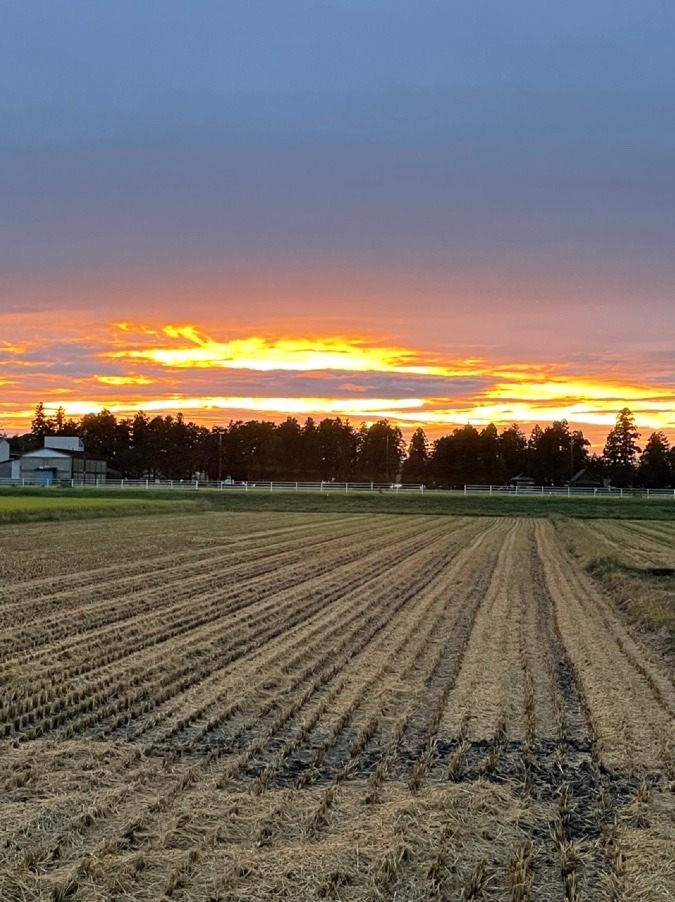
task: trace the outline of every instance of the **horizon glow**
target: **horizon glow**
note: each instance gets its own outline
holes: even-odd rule
[[[259,336],[222,340],[193,325],[136,325],[126,322],[110,324],[99,332],[97,341],[63,338],[69,361],[48,363],[53,343],[33,339],[13,343],[5,339],[0,350],[0,360],[6,370],[22,378],[4,378],[0,402],[0,422],[9,430],[27,431],[38,400],[52,413],[60,406],[72,418],[105,408],[121,418],[140,412],[165,415],[181,411],[200,424],[213,425],[230,419],[263,418],[278,421],[288,416],[318,419],[337,416],[361,423],[385,418],[399,426],[407,437],[414,428],[424,427],[431,439],[468,423],[480,428],[492,423],[503,429],[515,422],[525,429],[563,419],[584,431],[596,447],[622,407],[631,406],[640,429],[672,432],[675,428],[675,393],[667,387],[649,385],[637,378],[608,378],[549,363],[502,363],[483,357],[444,358],[441,353],[388,344],[366,336],[343,336],[266,338]],[[214,393],[209,390],[225,369],[227,380],[266,380],[264,393]],[[300,378],[299,390],[280,394],[274,387],[292,389]],[[69,373],[77,357],[76,373]],[[385,385],[387,394],[374,390]]]

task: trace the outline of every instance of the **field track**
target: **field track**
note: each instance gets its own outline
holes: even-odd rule
[[[675,687],[671,670],[626,625],[612,603],[574,561],[549,520],[424,515],[214,514],[4,527],[0,574],[0,849],[0,900],[108,900],[366,899],[655,900],[675,898]],[[578,524],[578,541],[622,553],[635,567],[674,567],[670,524]]]

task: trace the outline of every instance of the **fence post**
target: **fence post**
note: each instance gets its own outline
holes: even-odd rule
[[[647,488],[646,493],[646,497],[649,498],[650,496],[649,492],[649,488]]]
[[[492,488],[493,488],[491,484],[490,483],[489,490],[489,494],[491,497],[492,493]]]
[[[298,483],[296,480],[295,487],[295,491],[298,492]]]
[[[345,492],[347,495],[348,491],[348,484],[346,481],[345,486]]]
[[[274,482],[270,481],[270,492],[273,492],[273,483]]]

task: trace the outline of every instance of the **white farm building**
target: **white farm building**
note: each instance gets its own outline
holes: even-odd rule
[[[95,484],[105,481],[107,466],[105,459],[86,452],[82,441],[76,437],[53,436],[44,438],[44,448],[26,453],[15,459],[10,458],[8,442],[0,443],[0,479],[24,484],[43,485],[57,484],[65,481],[70,482]]]

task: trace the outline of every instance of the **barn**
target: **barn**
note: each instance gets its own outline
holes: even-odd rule
[[[105,481],[107,468],[106,459],[87,453],[81,440],[76,437],[53,436],[44,438],[44,448],[23,454],[19,460],[19,479],[25,483],[40,485],[49,485],[66,481],[87,484],[97,484]]]

